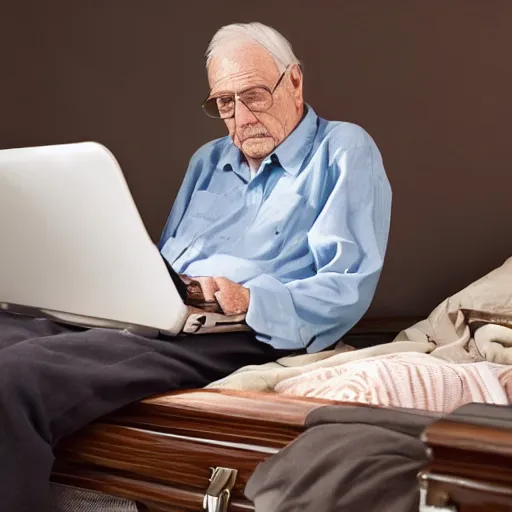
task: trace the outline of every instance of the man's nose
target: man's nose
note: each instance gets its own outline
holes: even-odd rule
[[[239,100],[237,100],[235,108],[235,122],[237,127],[242,127],[242,126],[254,124],[258,122],[258,120],[252,112],[244,103]]]

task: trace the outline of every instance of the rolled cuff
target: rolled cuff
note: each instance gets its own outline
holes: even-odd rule
[[[250,291],[250,300],[246,320],[247,324],[256,332],[257,339],[270,345],[277,349],[290,350],[303,350],[311,337],[308,329],[300,327],[294,304],[290,292],[286,286],[278,280],[268,275],[262,275],[244,284]]]

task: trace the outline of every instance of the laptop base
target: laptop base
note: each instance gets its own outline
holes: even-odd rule
[[[133,334],[149,338],[157,338],[160,334],[167,335],[171,333],[150,327],[81,315],[40,308],[4,303],[0,303],[0,311],[4,311],[25,316],[40,318],[47,318],[58,323],[85,328],[98,328],[124,330]],[[249,327],[244,323],[246,314],[229,316],[217,313],[204,312],[196,308],[188,307],[189,314],[180,334],[204,334],[224,332],[250,331]]]

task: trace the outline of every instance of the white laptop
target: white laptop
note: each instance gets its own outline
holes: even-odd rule
[[[244,315],[228,316],[186,305],[185,286],[165,261],[147,233],[117,161],[104,146],[93,142],[4,150],[0,150],[0,308],[21,314],[50,317],[60,322],[82,326],[126,329],[152,336],[159,332],[170,335],[182,333],[201,333],[247,329]]]

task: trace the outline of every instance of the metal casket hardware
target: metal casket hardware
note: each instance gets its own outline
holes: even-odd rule
[[[209,486],[203,499],[203,512],[227,512],[231,496],[231,492],[237,479],[237,470],[221,467],[212,468],[212,474]]]
[[[427,503],[428,489],[429,479],[427,474],[421,471],[418,475],[420,495],[419,512],[457,512],[457,509],[453,506],[448,504],[448,497],[444,498],[445,503],[437,505],[428,505]]]

